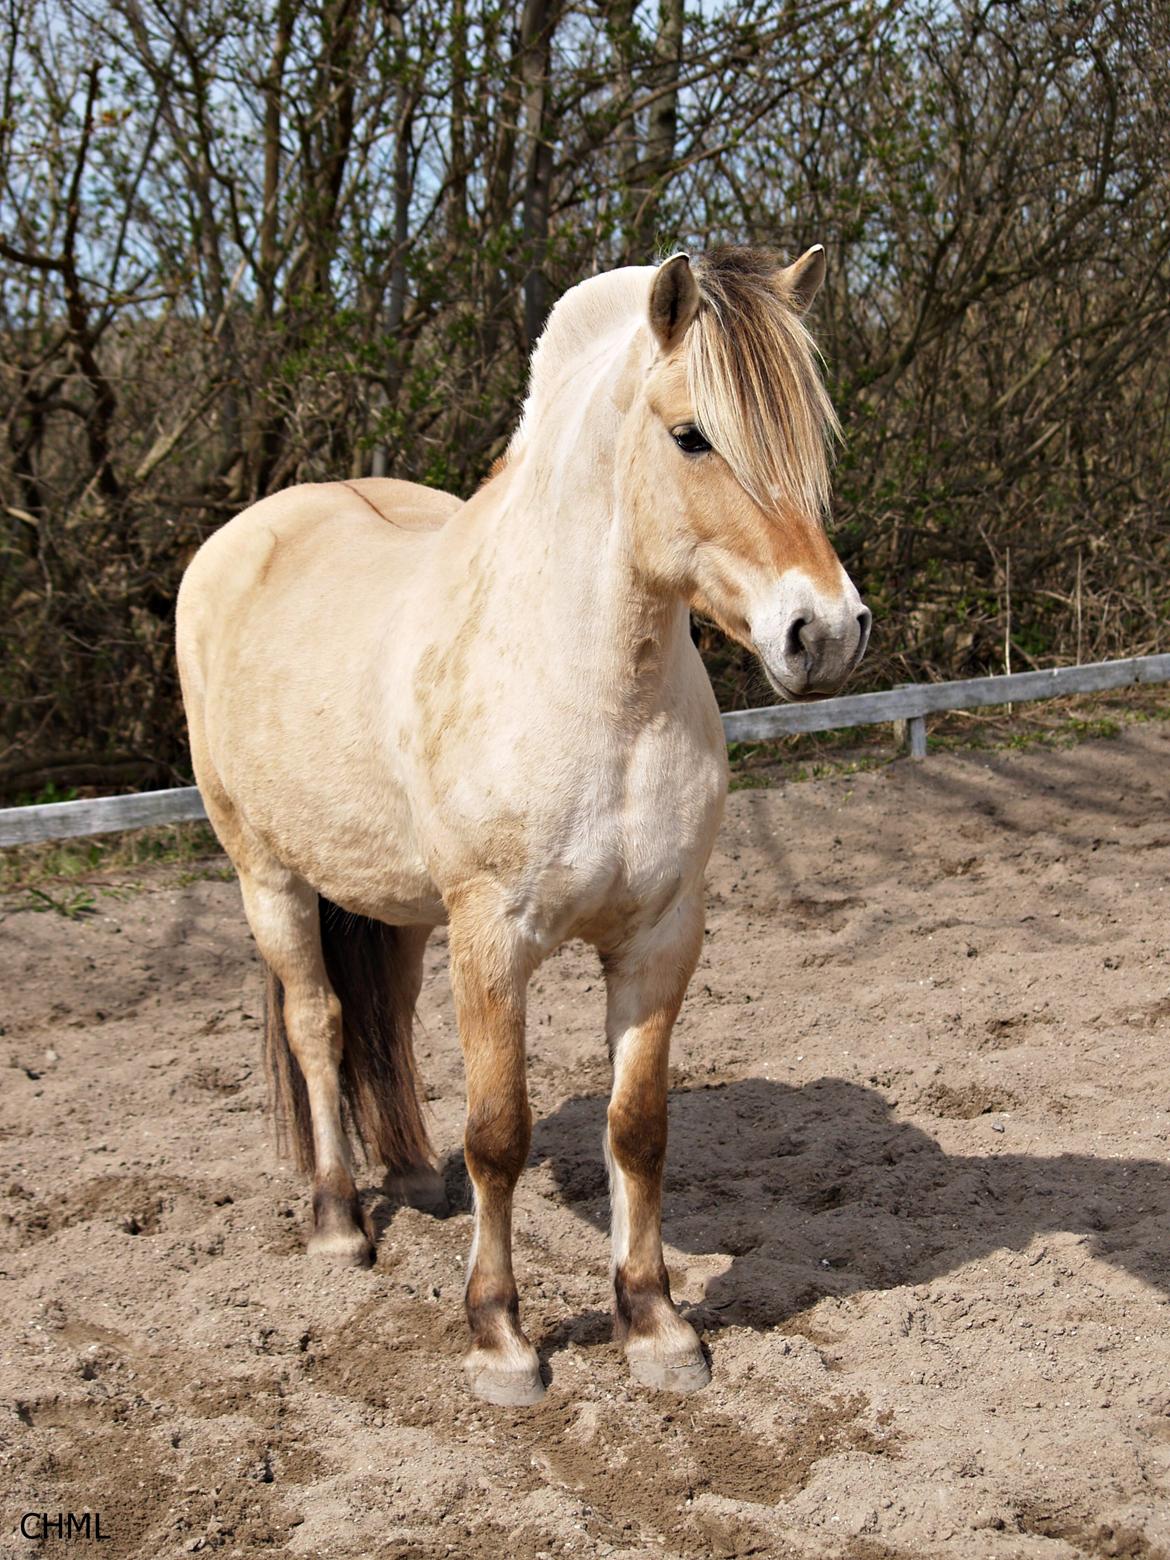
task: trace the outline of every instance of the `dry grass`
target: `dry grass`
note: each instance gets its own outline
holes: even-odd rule
[[[52,841],[0,850],[0,891],[34,894],[37,889],[58,883],[76,889],[99,885],[103,888],[139,886],[157,866],[180,867],[180,882],[213,876],[232,877],[232,870],[208,823],[193,822],[86,838]],[[49,903],[39,908],[54,908]]]

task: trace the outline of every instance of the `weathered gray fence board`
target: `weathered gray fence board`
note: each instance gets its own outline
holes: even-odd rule
[[[803,733],[904,719],[957,709],[970,709],[1076,693],[1106,691],[1135,684],[1170,681],[1170,653],[1069,667],[935,684],[912,685],[883,692],[855,695],[819,702],[780,705],[722,715],[727,740],[759,740],[794,733]]]
[[[912,685],[883,692],[849,696],[807,704],[789,704],[726,714],[721,718],[728,741],[760,740],[785,735],[909,719],[912,756],[925,756],[924,715],[958,709],[970,709],[1076,693],[1106,691],[1136,684],[1170,682],[1170,653],[1055,669],[934,684]],[[197,788],[178,788],[154,792],[0,810],[0,847],[205,819],[206,813]]]
[[[203,819],[207,816],[198,788],[190,787],[0,810],[0,847],[105,833]]]

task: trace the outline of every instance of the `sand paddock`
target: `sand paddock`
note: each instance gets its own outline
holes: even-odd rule
[[[5,1462],[0,1554],[87,1552],[19,1537],[24,1512],[100,1512],[107,1560],[200,1553],[358,1557],[743,1556],[853,1560],[1170,1555],[1170,929],[1168,915],[1170,729],[1156,721],[1069,750],[957,756],[733,795],[711,874],[707,946],[674,1041],[665,1233],[676,1298],[705,1333],[715,1381],[694,1399],[657,1398],[630,1386],[608,1324],[605,1178],[599,1149],[607,1080],[599,971],[589,951],[571,945],[540,971],[530,993],[531,1092],[539,1124],[517,1202],[517,1263],[526,1325],[544,1360],[549,1395],[538,1409],[496,1411],[468,1397],[461,1378],[461,1290],[470,1223],[460,1155],[461,1069],[445,975],[445,936],[432,939],[417,1042],[454,1211],[445,1221],[385,1204],[370,1173],[362,1183],[382,1234],[374,1270],[333,1274],[303,1260],[306,1190],[272,1158],[257,1060],[261,981],[233,882],[166,869],[102,878],[93,913],[73,921],[12,894],[0,904],[3,1248],[0,1252],[0,1457]]]

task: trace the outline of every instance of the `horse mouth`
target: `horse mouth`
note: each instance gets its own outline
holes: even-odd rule
[[[831,695],[831,691],[796,692],[790,689],[772,674],[765,665],[761,662],[762,669],[768,682],[775,692],[780,695],[782,702],[797,704],[818,702]]]

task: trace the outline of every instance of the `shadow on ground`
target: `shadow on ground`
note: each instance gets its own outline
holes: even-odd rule
[[[1098,1158],[1073,1154],[1045,1157],[1011,1152],[1009,1119],[1003,1134],[993,1132],[990,1115],[973,1123],[990,1140],[986,1155],[949,1155],[929,1133],[896,1118],[882,1093],[848,1081],[824,1077],[799,1088],[759,1078],[672,1094],[670,1143],[664,1213],[664,1236],[673,1247],[690,1254],[729,1254],[729,1269],[709,1281],[699,1312],[708,1325],[776,1326],[826,1296],[926,1282],[1002,1249],[1022,1250],[1047,1232],[1083,1235],[1091,1253],[1170,1295],[1170,1166],[1155,1160]],[[607,1101],[598,1095],[571,1098],[536,1127],[532,1162],[548,1162],[565,1203],[604,1232],[609,1218],[600,1145]]]

